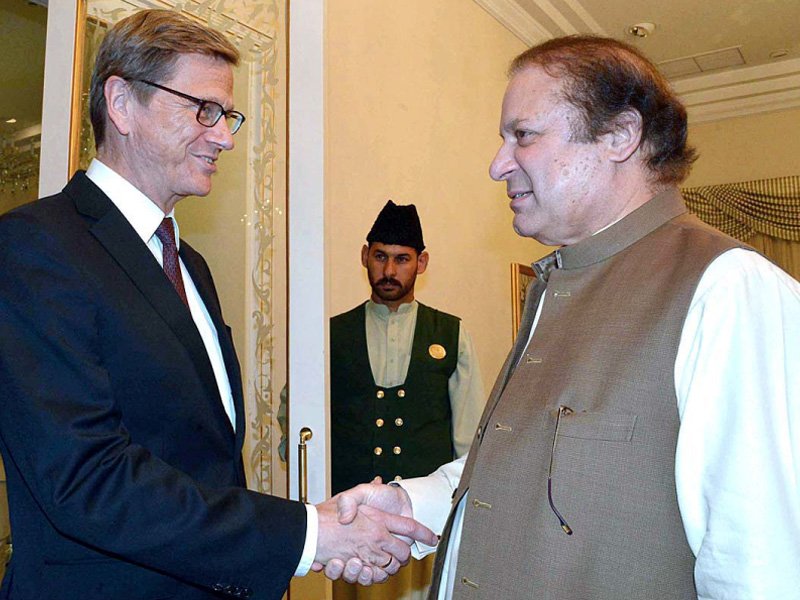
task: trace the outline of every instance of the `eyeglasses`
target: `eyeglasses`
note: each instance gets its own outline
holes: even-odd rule
[[[554,434],[547,479],[548,491],[548,499],[551,509],[558,519],[562,529],[567,535],[572,535],[573,531],[557,509],[554,504],[552,496],[552,472],[557,438],[562,415],[569,415],[575,413],[571,408],[562,405],[558,407],[555,430]]]
[[[167,92],[190,101],[198,105],[196,116],[196,120],[202,125],[210,128],[215,126],[222,116],[225,116],[227,125],[232,135],[238,131],[245,120],[245,116],[240,112],[233,110],[226,111],[223,106],[214,101],[201,99],[169,88],[159,84],[146,80],[134,80]]]

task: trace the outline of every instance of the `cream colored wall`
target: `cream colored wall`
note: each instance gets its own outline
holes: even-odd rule
[[[370,0],[337,0],[326,4],[326,221],[329,268],[329,309],[332,316],[365,300],[370,290],[358,255],[370,226],[387,199],[417,205],[431,259],[428,271],[418,280],[417,297],[428,304],[460,316],[474,338],[488,392],[511,344],[510,262],[529,263],[546,252],[545,247],[514,235],[504,186],[490,180],[487,168],[498,146],[499,113],[508,62],[525,46],[475,3],[467,0]]]
[[[219,171],[214,175],[212,192],[206,197],[190,197],[179,203],[175,213],[181,228],[181,236],[203,255],[211,269],[226,321],[232,328],[236,347],[241,359],[245,345],[244,338],[246,329],[250,324],[247,318],[244,291],[246,278],[245,265],[247,218],[247,164],[249,157],[247,146],[246,131],[243,126],[241,134],[234,138],[237,146],[233,152],[223,152],[219,159]],[[234,84],[235,106],[247,106],[247,73],[244,67],[236,68]]]
[[[789,110],[734,118],[716,122],[690,125],[689,140],[699,151],[700,157],[695,164],[691,175],[685,184],[686,187],[727,183],[800,174],[800,109]]]

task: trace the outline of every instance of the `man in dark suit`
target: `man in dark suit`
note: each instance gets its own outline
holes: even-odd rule
[[[432,533],[409,519],[388,520],[375,512],[363,512],[353,527],[338,526],[332,501],[312,507],[246,490],[241,452],[245,425],[239,366],[208,267],[200,255],[179,240],[172,210],[182,197],[208,194],[220,152],[233,149],[233,137],[245,118],[232,109],[232,67],[238,63],[238,51],[220,34],[169,11],[142,11],[122,21],[109,32],[100,49],[92,80],[91,112],[98,154],[86,173],[79,171],[59,194],[17,209],[0,219],[0,446],[7,471],[14,554],[0,592],[0,598],[85,600],[241,597],[280,598],[292,575],[304,575],[312,564],[356,557],[384,579],[408,559],[408,546],[390,534],[399,533],[434,541]]]

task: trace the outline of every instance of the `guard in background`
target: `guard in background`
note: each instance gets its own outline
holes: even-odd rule
[[[331,319],[332,486],[334,494],[380,475],[384,482],[428,474],[441,465],[467,452],[485,402],[484,390],[473,345],[459,318],[419,303],[414,297],[415,278],[426,270],[429,258],[425,249],[420,221],[414,205],[396,205],[390,199],[381,211],[368,235],[360,256],[372,289],[370,300]]]

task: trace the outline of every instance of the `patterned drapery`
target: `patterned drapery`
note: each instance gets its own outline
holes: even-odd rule
[[[773,237],[800,243],[800,175],[777,178],[683,189],[682,193],[690,210],[707,223],[729,235],[746,242],[756,234],[763,234]]]
[[[688,208],[702,220],[725,233],[754,247],[794,277],[800,280],[800,175],[777,178],[683,189],[682,193]]]

